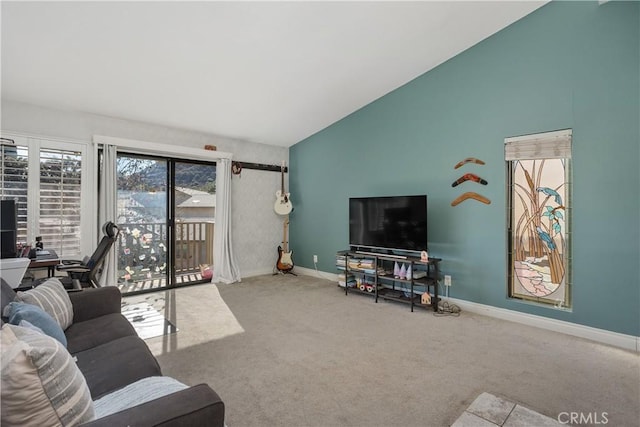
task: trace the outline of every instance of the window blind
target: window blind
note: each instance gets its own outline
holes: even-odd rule
[[[81,152],[43,148],[40,152],[40,183],[39,232],[47,246],[53,248],[61,256],[79,254],[81,235],[81,176],[82,156]]]
[[[28,190],[28,147],[16,145],[4,145],[3,143],[0,147],[1,160],[0,158],[0,197],[3,199],[11,199],[15,200],[18,208],[18,231],[17,238],[18,242],[27,243],[27,212]]]
[[[571,158],[572,134],[572,129],[564,130],[505,138],[505,161],[542,159],[557,158]]]

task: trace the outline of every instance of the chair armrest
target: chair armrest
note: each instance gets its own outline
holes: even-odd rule
[[[77,292],[72,292],[68,294],[70,298],[73,308],[74,316],[73,323],[89,320],[108,314],[121,313],[121,292],[117,287],[113,286],[99,288],[87,288]]]
[[[61,263],[56,266],[56,269],[62,269],[67,267],[76,266],[82,266],[84,265],[82,260],[61,260]]]
[[[68,265],[77,264],[81,264],[84,262],[81,260],[76,260],[64,259],[62,260],[61,261],[61,265]]]
[[[89,272],[90,270],[89,268],[81,264],[69,264],[67,265],[58,265],[56,266],[56,270],[63,272],[71,271],[72,272]]]
[[[225,410],[224,404],[218,395],[206,384],[200,384],[189,388],[142,404],[108,416],[94,420],[82,425],[88,427],[137,426],[152,426],[175,427],[182,426],[197,427],[202,426],[223,427]]]

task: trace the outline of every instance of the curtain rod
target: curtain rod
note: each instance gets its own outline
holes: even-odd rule
[[[205,150],[196,148],[144,141],[133,140],[122,138],[94,135],[92,140],[98,144],[103,144],[114,145],[118,147],[137,154],[160,155],[167,155],[171,157],[198,160],[208,160],[215,161],[218,159],[231,159],[233,154],[225,152]]]
[[[239,165],[241,169],[249,169],[279,172],[284,171],[286,174],[288,171],[288,167],[282,167],[278,165],[273,165],[256,163],[233,161],[232,164]]]

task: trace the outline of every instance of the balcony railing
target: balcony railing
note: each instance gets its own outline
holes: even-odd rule
[[[123,290],[132,289],[141,289],[141,283],[146,283],[144,289],[167,286],[166,277],[168,258],[168,231],[165,223],[124,223],[118,225],[121,231],[117,244],[118,264],[118,281]],[[213,261],[213,247],[214,221],[186,222],[176,222],[175,229],[175,268],[176,282],[180,284],[202,280],[202,270],[212,265]]]

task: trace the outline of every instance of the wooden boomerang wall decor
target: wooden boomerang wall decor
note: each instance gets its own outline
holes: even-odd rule
[[[461,161],[454,166],[454,169],[457,169],[467,163],[474,163],[482,165],[486,164],[485,163],[485,162],[481,160],[474,157],[470,157]]]
[[[455,199],[451,202],[451,206],[456,206],[464,201],[468,199],[473,199],[481,202],[485,204],[490,204],[491,202],[489,199],[477,193],[473,192],[466,192]]]
[[[491,202],[489,199],[475,192],[466,192],[455,199],[451,202],[451,206],[456,206],[464,201],[468,199],[473,199],[485,204],[490,204]],[[466,181],[472,181],[484,185],[488,185],[487,181],[472,173],[466,173],[451,184],[453,188]],[[457,169],[468,163],[473,163],[481,165],[485,165],[485,162],[474,157],[469,157],[455,164],[454,169]]]
[[[467,173],[459,178],[454,182],[452,183],[452,187],[455,187],[460,184],[466,181],[473,181],[480,184],[485,185],[489,184],[488,183],[487,181],[474,174],[470,173]]]

